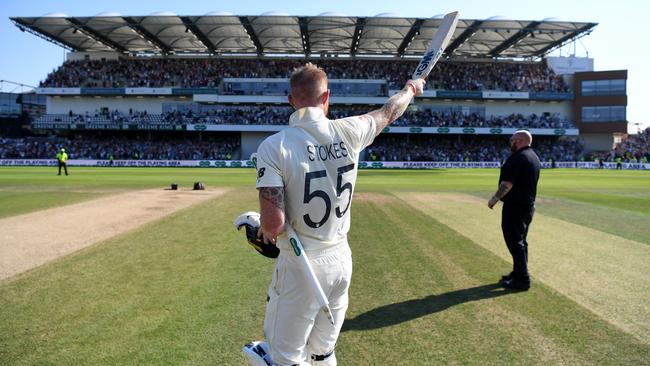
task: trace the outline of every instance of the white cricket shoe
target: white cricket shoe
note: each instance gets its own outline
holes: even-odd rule
[[[254,366],[275,366],[269,354],[268,343],[261,341],[254,341],[245,345],[242,350],[249,363],[249,365]]]

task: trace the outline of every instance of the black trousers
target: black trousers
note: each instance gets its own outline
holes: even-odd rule
[[[513,277],[517,282],[529,283],[530,281],[527,264],[528,260],[528,250],[527,233],[535,211],[535,206],[526,204],[522,205],[509,203],[504,203],[502,211],[502,220],[501,225],[504,239],[513,259]]]
[[[68,175],[67,167],[67,163],[61,162],[59,162],[58,165],[58,175],[62,174],[61,173],[61,169],[63,166],[65,173],[65,175]]]

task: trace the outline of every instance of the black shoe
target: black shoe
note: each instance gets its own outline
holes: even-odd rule
[[[506,289],[520,291],[527,291],[530,287],[530,282],[526,282],[520,281],[513,279],[509,279],[511,280],[504,280],[500,281],[500,284]]]
[[[512,279],[513,277],[514,272],[510,272],[509,274],[505,275],[502,276],[500,282],[503,281],[508,281]]]

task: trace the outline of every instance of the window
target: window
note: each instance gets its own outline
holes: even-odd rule
[[[618,80],[610,80],[610,95],[625,95],[626,93],[626,80],[620,79],[616,79]]]
[[[611,119],[614,121],[626,121],[626,107],[624,106],[612,106],[614,107],[610,107]]]
[[[597,82],[593,81],[582,81],[582,95],[585,96],[591,96],[596,95],[595,92],[596,88],[595,83]]]
[[[591,106],[589,107],[582,107],[582,122],[615,122],[626,121],[626,106]]]
[[[612,80],[588,80],[582,81],[581,91],[583,96],[601,96],[626,95],[626,80],[622,79],[614,79]]]
[[[21,106],[18,102],[17,97],[18,99],[18,94],[8,93],[0,93],[0,115],[4,116],[15,115],[20,115],[21,111]]]

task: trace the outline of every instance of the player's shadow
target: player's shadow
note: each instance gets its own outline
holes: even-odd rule
[[[489,284],[445,293],[438,295],[432,295],[422,298],[382,306],[361,314],[351,319],[346,319],[343,325],[342,331],[359,330],[368,330],[381,328],[397,324],[415,319],[424,316],[445,310],[452,306],[474,301],[492,298],[514,293],[511,291],[505,290],[498,284]]]

